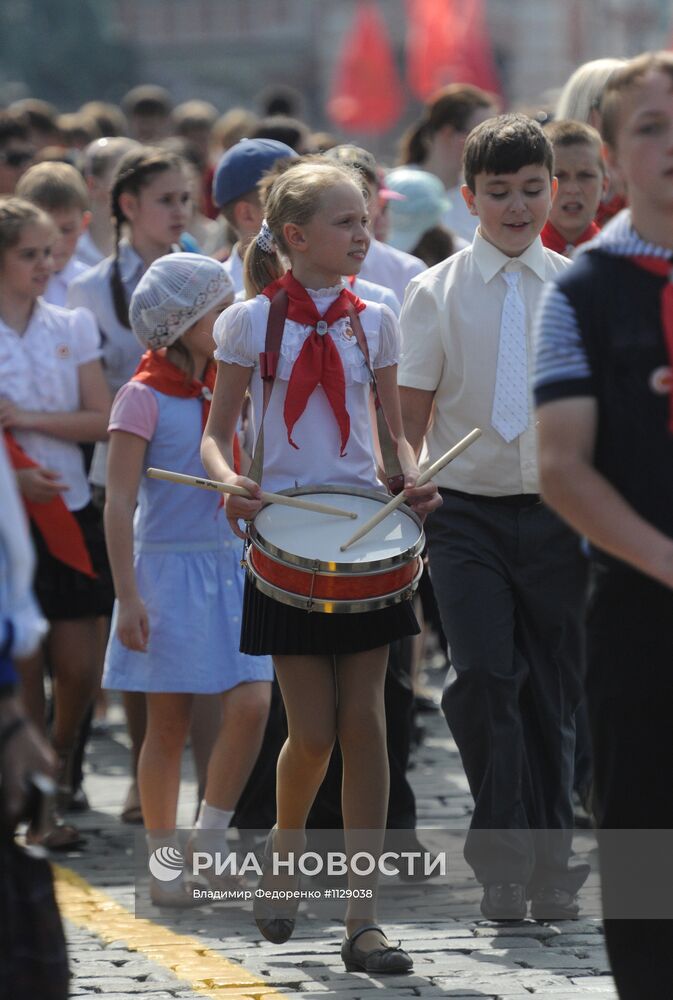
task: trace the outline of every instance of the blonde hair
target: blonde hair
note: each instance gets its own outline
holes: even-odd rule
[[[21,177],[16,187],[16,196],[29,200],[48,212],[75,209],[85,212],[89,209],[89,198],[86,184],[80,172],[70,164],[52,161],[35,164]]]
[[[555,119],[570,119],[593,124],[592,113],[599,115],[602,96],[606,86],[612,75],[627,63],[625,59],[615,58],[601,58],[584,63],[572,74],[564,86],[558,99],[555,111]]]
[[[38,206],[22,198],[14,196],[0,198],[0,255],[17,244],[20,240],[22,231],[26,226],[34,224],[42,224],[53,229],[53,224],[49,216]]]
[[[299,226],[307,224],[320,208],[322,200],[327,191],[339,184],[352,183],[366,197],[362,177],[355,169],[328,162],[321,156],[308,156],[291,162],[264,192],[264,206],[266,222],[274,238],[278,250],[269,253],[262,250],[254,238],[249,245],[244,259],[244,277],[246,293],[249,299],[260,293],[267,285],[281,277],[286,269],[279,254],[290,257],[290,250],[284,238],[283,229],[286,224],[293,223]]]
[[[651,73],[663,73],[669,77],[673,87],[673,54],[669,51],[657,51],[644,53],[623,64],[620,70],[611,77],[605,89],[601,106],[604,139],[609,148],[616,149],[619,129],[619,115],[625,94],[641,86],[645,77]]]

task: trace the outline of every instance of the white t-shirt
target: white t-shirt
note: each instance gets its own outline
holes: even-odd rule
[[[100,357],[98,330],[94,318],[86,308],[70,310],[49,304],[39,299],[35,306],[27,329],[21,335],[0,321],[0,382],[2,394],[22,409],[47,412],[74,412],[80,408],[79,367]],[[77,511],[88,504],[90,496],[82,452],[77,443],[60,439],[40,432],[16,429],[12,432],[16,441],[29,457],[39,465],[57,471],[70,488],[61,495],[68,509]]]
[[[393,291],[399,302],[403,302],[407,286],[411,279],[426,270],[426,264],[418,258],[379,241],[372,239],[365,259],[359,273],[359,278],[381,285]]]
[[[339,428],[322,386],[318,385],[309,398],[305,409],[291,433],[298,449],[290,446],[283,414],[284,401],[292,368],[312,328],[293,321],[286,321],[275,382],[264,422],[264,462],[263,485],[266,490],[277,490],[313,484],[340,484],[372,489],[381,488],[376,472],[369,406],[370,389],[369,376],[363,356],[351,331],[348,319],[336,320],[329,330],[343,363],[346,384],[345,401],[350,420],[350,432],[344,457],[340,457]],[[266,296],[260,295],[253,299],[235,303],[220,316],[215,324],[216,360],[254,368],[250,384],[256,437],[263,396],[259,367],[259,355],[264,350],[270,301]],[[373,369],[394,365],[398,362],[400,338],[396,317],[388,306],[369,302],[360,317],[368,346]],[[307,290],[322,316],[340,290],[339,286],[317,291]]]
[[[239,245],[238,241],[232,248],[230,255],[227,260],[223,262],[223,267],[227,272],[233,283],[235,292],[237,294],[244,291],[243,261],[239,253]]]
[[[71,257],[61,271],[53,273],[50,278],[43,296],[45,302],[62,307],[66,307],[68,289],[72,281],[89,269],[89,266],[83,263],[75,257]]]

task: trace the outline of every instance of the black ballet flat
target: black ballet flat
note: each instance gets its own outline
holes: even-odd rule
[[[275,944],[284,944],[292,935],[295,928],[295,916],[299,903],[298,899],[285,903],[285,912],[292,915],[280,915],[278,907],[273,906],[270,900],[255,896],[253,904],[253,915],[258,929],[264,938]],[[265,875],[272,871],[273,845],[273,840],[276,827],[274,826],[270,831],[266,840],[262,861],[262,875],[258,888],[262,888]]]
[[[355,946],[356,940],[365,932],[373,930],[383,934],[382,929],[377,925],[371,924],[359,928],[349,937],[344,938],[341,948],[341,956],[347,972],[356,972],[361,971],[370,974],[401,974],[409,972],[413,967],[413,961],[410,955],[400,947],[400,942],[395,946],[381,947],[365,952]]]

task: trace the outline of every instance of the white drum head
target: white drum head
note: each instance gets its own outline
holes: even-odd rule
[[[372,496],[366,496],[345,492],[301,493],[306,499],[356,512],[357,519],[316,513],[272,503],[263,508],[254,519],[255,533],[281,553],[288,553],[300,560],[347,565],[378,563],[392,560],[417,548],[424,532],[416,518],[402,508],[397,508],[360,540],[354,543],[343,553],[339,546],[345,542],[386,503],[389,497],[382,496],[380,500]]]

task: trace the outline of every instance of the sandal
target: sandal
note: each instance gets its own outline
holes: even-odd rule
[[[51,817],[51,826],[45,831],[38,834],[29,828],[26,834],[26,843],[32,847],[41,847],[50,851],[67,851],[83,845],[87,841],[76,827],[66,823],[57,813]]]
[[[139,793],[136,781],[134,779],[128,790],[124,804],[120,816],[121,822],[132,825],[143,825],[143,820],[142,809],[140,801]]]
[[[413,968],[413,961],[410,955],[400,947],[400,942],[395,946],[383,946],[366,952],[359,949],[355,946],[356,940],[367,931],[376,931],[383,935],[383,931],[378,925],[370,924],[359,928],[349,937],[344,938],[341,948],[341,956],[347,972],[354,972],[361,971],[371,974],[400,974],[408,972]]]
[[[273,906],[270,900],[256,895],[253,904],[253,913],[257,927],[264,938],[275,944],[285,943],[291,936],[295,928],[295,918],[299,903],[299,897],[285,901],[283,910],[279,911],[279,907]],[[278,830],[274,824],[268,835],[265,844],[262,862],[262,876],[259,883],[258,890],[264,889],[263,883],[266,876],[272,873],[274,835]],[[301,881],[298,876],[293,876],[297,881],[297,889]]]

